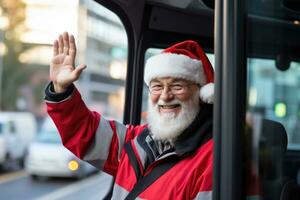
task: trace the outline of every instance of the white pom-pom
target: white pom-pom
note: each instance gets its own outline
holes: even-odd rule
[[[200,89],[200,97],[202,101],[206,103],[213,104],[214,98],[214,83],[207,83],[209,84],[203,85]]]

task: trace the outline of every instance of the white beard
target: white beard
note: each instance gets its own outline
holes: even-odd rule
[[[198,113],[200,108],[199,101],[199,93],[195,93],[191,99],[185,102],[180,101],[175,99],[170,102],[166,102],[159,100],[154,106],[149,98],[148,104],[148,124],[154,138],[173,143],[176,139],[192,122],[195,118]],[[159,113],[159,109],[158,105],[169,105],[171,104],[180,104],[181,108],[180,112],[175,117],[175,113]]]

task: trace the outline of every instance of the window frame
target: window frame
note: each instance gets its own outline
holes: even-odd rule
[[[246,96],[246,63],[245,40],[245,2],[236,0],[231,1],[229,0],[222,1],[216,0],[215,13],[215,91],[214,114],[214,174],[213,199],[224,200],[230,199],[235,200],[242,199],[243,195],[243,138],[245,120]]]

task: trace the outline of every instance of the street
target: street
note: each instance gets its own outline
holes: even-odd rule
[[[111,180],[109,176],[103,172],[95,174],[81,180],[77,181],[75,179],[49,178],[41,179],[37,181],[32,180],[26,173],[27,172],[21,170],[19,171],[4,173],[0,173],[0,200],[43,200],[62,200],[64,199],[81,200],[81,199],[88,200],[102,199],[103,196],[106,192],[110,184],[108,184]]]

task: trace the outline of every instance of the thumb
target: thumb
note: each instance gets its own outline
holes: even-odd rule
[[[87,66],[83,64],[81,64],[77,66],[72,72],[72,74],[75,79],[76,80],[77,80],[82,72]]]

